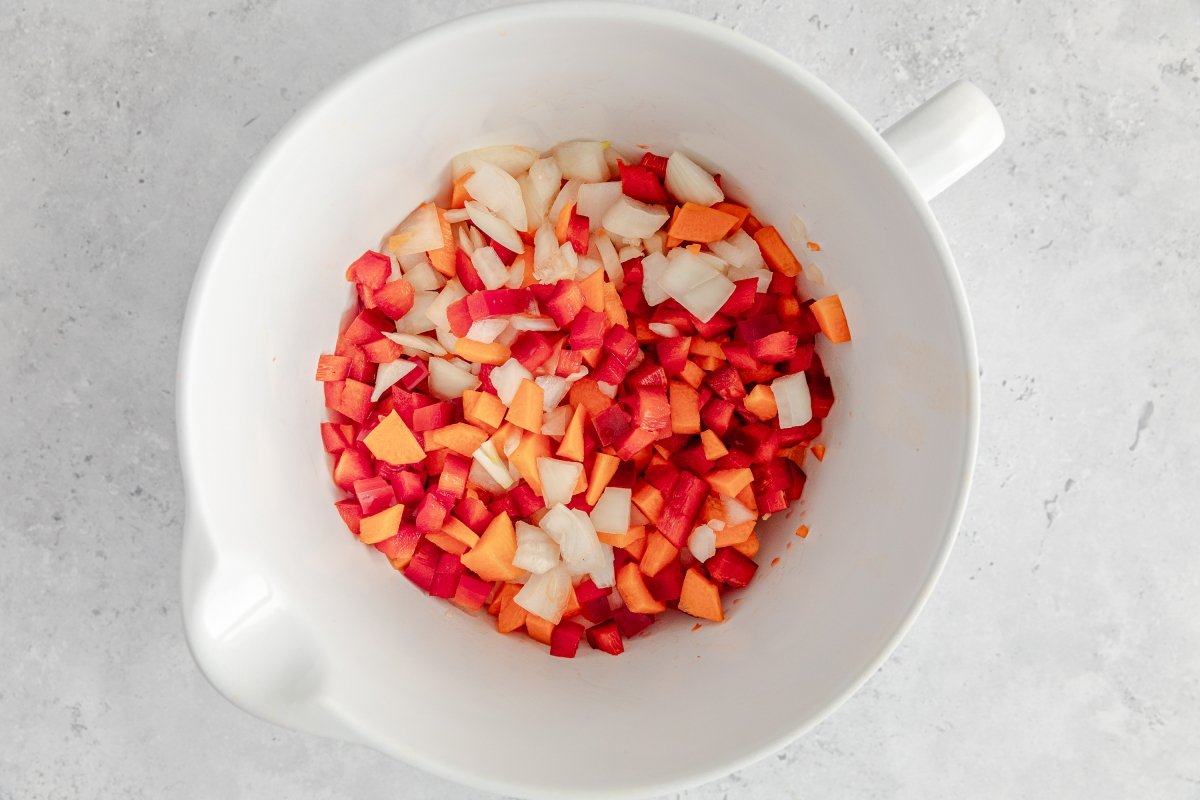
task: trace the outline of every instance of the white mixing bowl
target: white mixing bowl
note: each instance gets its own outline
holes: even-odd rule
[[[854,692],[887,657],[928,596],[949,551],[963,509],[974,458],[978,413],[977,367],[968,312],[955,266],[925,200],[979,162],[1003,137],[994,108],[970,84],[957,84],[882,137],[828,88],[781,55],[725,29],[687,16],[625,5],[564,3],[517,7],[466,18],[416,36],[345,79],[287,127],[245,180],[214,233],[191,296],[180,359],[179,427],[189,507],[182,560],[187,638],[204,673],[234,704],[280,725],[363,743],[454,780],[506,794],[560,798],[644,796],[714,779],[788,744]],[[804,250],[789,229],[796,213],[823,247],[824,292],[840,292],[854,333],[854,343],[822,349],[839,398],[826,427],[827,459],[813,467],[803,503],[763,525],[759,575],[723,624],[692,631],[690,618],[662,621],[615,659],[584,648],[574,661],[548,657],[543,647],[427,597],[346,532],[332,505],[336,495],[318,434],[324,398],[312,376],[317,355],[331,347],[351,294],[344,267],[445,182],[451,155],[487,143],[520,143],[540,147],[582,136],[691,152],[722,173],[729,189]],[[813,532],[803,541],[792,534],[802,520]]]

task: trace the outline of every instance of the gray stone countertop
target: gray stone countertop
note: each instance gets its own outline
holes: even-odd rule
[[[963,271],[978,334],[983,386],[982,444],[974,488],[958,543],[933,599],[905,641],[865,689],[795,746],[724,779],[683,794],[688,798],[1200,798],[1200,119],[1200,14],[1195,3],[984,2],[794,3],[664,2],[763,40],[812,70],[882,128],[956,77],[971,77],[997,102],[1009,131],[1002,151],[933,204]],[[361,2],[54,3],[13,0],[0,7],[0,686],[0,798],[451,798],[484,797],[366,749],[282,730],[244,714],[214,692],[194,666],[180,631],[178,568],[183,503],[174,434],[174,368],[181,318],[193,273],[213,223],[248,165],[291,116],[341,75],[415,31],[484,6],[478,2]]]

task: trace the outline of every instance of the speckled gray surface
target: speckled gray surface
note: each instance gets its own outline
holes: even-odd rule
[[[970,76],[997,101],[1009,129],[1004,150],[934,204],[964,273],[976,322],[983,373],[984,424],[976,483],[958,545],[931,603],[901,647],[861,693],[792,748],[728,778],[686,793],[687,798],[1200,797],[1200,324],[1200,187],[1196,170],[1200,123],[1200,13],[1186,0],[1149,4],[934,2],[784,3],[669,2],[759,38],[809,67],[882,127],[956,77]],[[53,4],[14,0],[0,7],[0,476],[0,798],[484,797],[364,749],[292,733],[252,719],[217,696],[194,667],[180,633],[177,568],[183,503],[174,442],[173,381],[179,325],[192,275],[211,226],[248,164],[293,113],[345,72],[410,33],[485,4],[368,2],[338,11],[319,1]]]

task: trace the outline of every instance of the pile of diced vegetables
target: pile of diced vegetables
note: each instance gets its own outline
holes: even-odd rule
[[[557,656],[573,657],[584,635],[592,647],[614,655],[670,607],[703,620],[722,621],[725,592],[747,586],[756,573],[757,522],[785,509],[803,493],[805,454],[825,455],[817,438],[835,397],[813,344],[819,332],[836,343],[850,338],[838,296],[808,301],[797,288],[802,266],[779,232],[724,195],[720,180],[681,152],[626,160],[605,142],[564,142],[545,155],[524,147],[499,145],[455,157],[450,202],[422,204],[387,237],[383,252],[367,251],[345,273],[358,289],[355,313],[317,369],[331,418],[320,427],[337,487],[352,495],[335,506],[350,530],[424,591],[473,612],[487,606],[502,633],[524,630]]]

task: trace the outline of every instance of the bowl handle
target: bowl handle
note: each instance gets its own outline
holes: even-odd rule
[[[898,156],[924,198],[931,200],[978,165],[999,147],[1005,136],[1003,123],[995,106],[983,92],[970,82],[961,79],[947,87],[883,132],[884,139]]]
[[[284,593],[251,567],[217,555],[208,527],[199,515],[190,511],[185,524],[181,582],[185,633],[189,647],[200,669],[215,689],[236,705],[258,717],[283,726],[320,735],[354,741],[359,739],[343,714],[330,700],[325,684],[330,670],[316,642]]]

